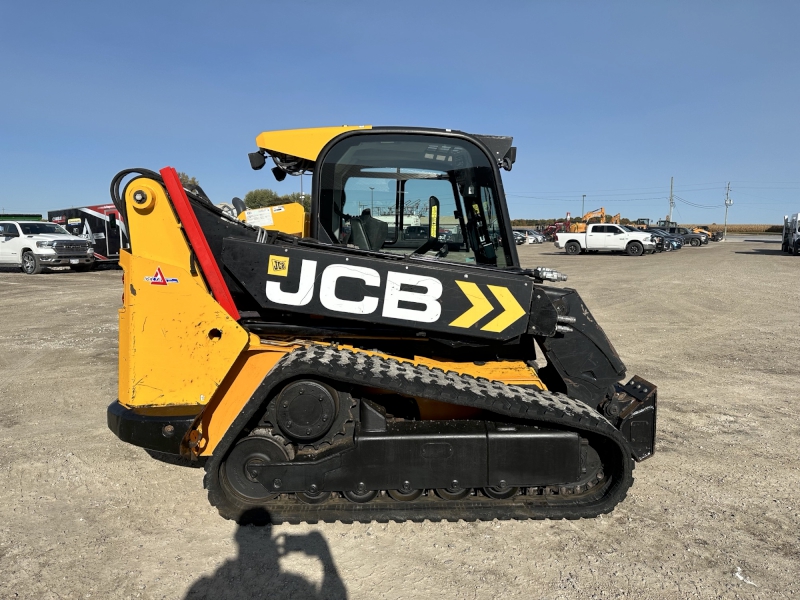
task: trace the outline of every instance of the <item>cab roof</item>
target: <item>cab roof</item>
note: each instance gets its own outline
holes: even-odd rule
[[[480,141],[500,160],[506,155],[513,141],[513,137],[470,134],[456,130],[425,128],[401,127],[374,127],[370,125],[343,126],[280,130],[263,132],[256,137],[257,146],[269,154],[277,154],[295,157],[315,162],[321,151],[331,140],[344,133],[356,130],[370,130],[375,129],[389,132],[393,131],[400,132],[457,133],[471,137]]]

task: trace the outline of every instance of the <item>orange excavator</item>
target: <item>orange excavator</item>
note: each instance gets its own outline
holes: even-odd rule
[[[582,222],[573,222],[570,227],[570,232],[577,232],[581,233],[586,231],[586,226],[590,219],[595,218],[599,218],[599,223],[604,223],[606,214],[605,209],[601,207],[601,208],[591,211],[582,216]]]

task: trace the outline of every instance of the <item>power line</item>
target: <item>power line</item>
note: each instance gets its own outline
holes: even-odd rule
[[[588,196],[590,193],[593,195],[598,192],[605,192],[638,190],[659,189],[663,189],[664,186],[658,185],[660,186],[649,186],[622,188],[616,188],[592,190],[576,190],[554,191],[540,191],[528,192],[530,193],[563,194],[572,193],[577,194],[581,194],[586,191]],[[686,184],[677,187],[689,187],[709,185],[726,184],[725,180],[718,182],[706,182]],[[794,182],[775,182],[778,183],[796,183]],[[705,189],[718,189],[715,187],[711,188],[702,188]]]
[[[684,199],[679,196],[675,195],[674,198],[679,201],[683,203],[696,208],[705,209],[715,209],[720,208],[724,205],[704,205],[695,203]]]
[[[548,200],[564,202],[577,202],[577,198],[573,197],[571,198],[567,198],[547,196],[537,196],[512,193],[506,193],[506,197],[515,197],[540,200]],[[666,196],[650,196],[652,197],[636,198],[621,198],[613,201],[618,202],[642,201],[659,200],[663,200]]]

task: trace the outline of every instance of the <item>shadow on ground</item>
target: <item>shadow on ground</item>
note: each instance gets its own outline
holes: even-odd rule
[[[754,248],[747,251],[736,251],[735,254],[765,255],[775,255],[792,256],[786,253],[785,253],[778,248]]]
[[[238,547],[238,555],[220,566],[213,575],[197,580],[188,591],[184,600],[216,600],[245,598],[254,600],[313,599],[323,599],[338,600],[347,598],[346,589],[335,565],[326,541],[320,533],[315,531],[301,535],[284,534],[274,535],[272,526],[240,525],[234,536]],[[294,555],[303,555],[319,560],[323,571],[323,580],[319,586],[297,574],[282,571],[279,561],[280,557],[290,557]],[[255,509],[245,514],[241,522],[258,524],[268,522],[269,517],[265,510]]]
[[[181,456],[145,449],[145,451],[151,458],[164,463],[189,468],[204,468],[206,459],[204,457],[194,460]]]

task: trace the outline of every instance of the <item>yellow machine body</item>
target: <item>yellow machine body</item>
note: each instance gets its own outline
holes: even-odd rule
[[[303,129],[281,130],[264,132],[257,136],[256,141],[258,147],[264,150],[305,159],[311,161],[315,161],[323,147],[339,135],[348,131],[357,130],[372,129],[371,125],[350,126],[344,125],[337,127],[307,128]]]
[[[292,202],[287,204],[247,210],[238,215],[239,220],[261,227],[266,230],[278,231],[299,237],[304,237],[308,235],[308,229],[309,221],[308,216],[301,204]]]
[[[121,250],[120,264],[124,271],[124,301],[119,313],[119,402],[128,407],[187,405],[206,405],[249,341],[248,334],[211,296],[203,279],[192,265],[191,251],[161,183],[142,179],[136,187],[148,194],[145,204],[138,204],[126,197],[132,252]]]
[[[247,402],[270,371],[286,354],[311,342],[286,343],[276,340],[264,340],[242,328],[215,300],[197,271],[193,272],[189,245],[161,184],[144,179],[136,188],[145,190],[149,199],[143,206],[126,197],[133,252],[122,250],[120,264],[124,271],[125,290],[123,306],[119,311],[120,348],[119,361],[119,401],[125,407],[195,407],[198,416],[185,441],[189,451],[198,456],[210,456]],[[546,389],[534,370],[523,361],[465,362],[440,361],[430,357],[416,356],[413,360],[341,345],[353,351],[516,385],[534,386]],[[470,418],[476,410],[421,398],[417,400],[422,419]],[[273,223],[265,228],[293,233],[305,212],[300,204],[289,204],[273,214]]]

